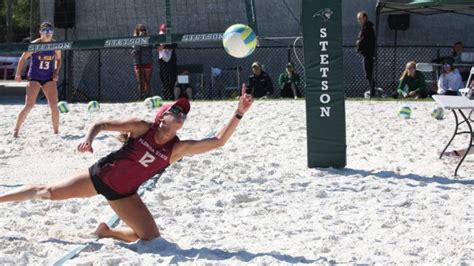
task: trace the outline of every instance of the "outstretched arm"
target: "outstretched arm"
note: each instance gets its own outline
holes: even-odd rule
[[[77,149],[81,152],[93,152],[92,143],[94,139],[100,131],[112,131],[125,132],[129,133],[131,137],[135,137],[139,136],[143,134],[150,128],[150,124],[147,122],[137,118],[128,118],[130,119],[118,120],[113,120],[101,121],[93,123],[89,129],[83,141],[78,145]]]
[[[244,114],[248,111],[252,104],[253,100],[251,95],[246,93],[246,87],[244,83],[242,86],[242,96],[240,96],[238,106],[236,110],[233,114],[230,120],[219,132],[215,137],[198,141],[194,140],[187,140],[176,143],[173,149],[173,154],[171,159],[171,163],[175,162],[185,156],[197,154],[204,153],[222,146],[227,142],[234,132]]]

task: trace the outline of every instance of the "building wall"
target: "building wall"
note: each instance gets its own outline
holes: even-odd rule
[[[438,56],[449,56],[449,48],[455,41],[463,41],[468,50],[474,50],[474,35],[470,32],[474,27],[474,17],[447,14],[431,16],[411,15],[411,23],[408,30],[397,34],[397,44],[403,46],[435,46],[431,48],[408,48],[395,50],[391,48],[379,49],[379,71],[376,75],[383,81],[378,84],[392,91],[406,62],[414,59],[421,62],[428,62]],[[68,40],[78,40],[113,37],[131,36],[136,23],[147,24],[151,34],[156,34],[160,24],[165,22],[165,0],[76,0],[76,28],[68,30]],[[244,0],[171,0],[173,33],[189,33],[222,32],[230,25],[236,23],[243,23],[247,21]],[[287,59],[286,47],[273,52],[262,48],[246,59],[233,59],[223,53],[206,51],[178,50],[178,64],[203,63],[207,87],[210,83],[210,67],[230,68],[241,67],[243,81],[250,73],[250,63],[255,60],[261,61],[275,82]],[[259,35],[263,37],[292,37],[301,36],[300,24],[301,0],[255,0]],[[132,67],[129,52],[125,49],[103,53],[100,57],[113,71],[101,70],[101,81],[91,80],[97,72],[94,68],[88,69],[89,64],[95,65],[98,57],[92,57],[84,53],[75,55],[75,64],[82,62],[85,69],[77,68],[82,77],[75,77],[76,84],[95,84],[99,82],[105,87],[116,88],[126,84],[136,90],[133,75],[126,75]],[[342,0],[343,22],[343,45],[354,46],[360,28],[356,20],[357,12],[363,10],[368,12],[370,20],[375,23],[376,0]],[[352,47],[344,49],[345,85],[356,92],[352,95],[362,95],[366,88],[359,57]],[[388,15],[381,15],[380,19],[379,36],[379,45],[392,46],[395,41],[395,31],[388,29]],[[54,0],[40,0],[41,20],[54,21]],[[290,47],[294,39],[283,41],[260,41],[263,46],[277,45]],[[304,75],[301,56],[288,52],[293,62],[298,61],[297,70]],[[159,93],[158,71],[154,71],[152,80],[154,91]],[[64,40],[64,30],[58,28],[55,33],[57,40]],[[220,48],[219,42],[204,44]],[[181,43],[180,48],[187,47]],[[117,76],[113,73],[124,73]]]
[[[76,2],[76,28],[68,32],[68,39],[85,39],[126,36],[131,35],[134,27],[138,23],[144,23],[149,26],[152,33],[157,33],[160,24],[165,22],[164,0],[143,0],[139,1],[121,0],[82,0]],[[217,0],[213,1],[203,0],[172,0],[173,32],[208,32],[223,31],[234,22],[246,22],[245,1]],[[397,41],[399,45],[438,45],[443,46],[450,45],[456,41],[462,41],[468,46],[474,46],[474,35],[472,31],[474,24],[474,17],[451,14],[445,14],[432,16],[412,15],[410,27],[406,32],[399,31]],[[301,1],[293,0],[255,0],[259,34],[266,37],[285,36],[297,36],[301,35],[300,25]],[[344,45],[353,45],[359,30],[356,20],[356,13],[361,10],[368,11],[369,19],[375,23],[375,16],[376,0],[343,0],[343,37]],[[384,45],[394,44],[395,32],[389,29],[387,21],[388,15],[380,15],[379,44]],[[41,19],[53,21],[54,7],[54,0],[41,0]],[[57,30],[58,38],[63,37],[63,30]]]

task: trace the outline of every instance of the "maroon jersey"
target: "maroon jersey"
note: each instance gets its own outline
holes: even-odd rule
[[[149,130],[144,134],[136,138],[129,138],[122,148],[99,160],[98,164],[99,168],[97,174],[104,183],[117,193],[124,195],[134,194],[140,185],[156,174],[160,172],[169,166],[172,150],[174,145],[179,139],[177,136],[162,146],[155,143],[154,138],[155,133],[158,128],[158,124],[153,123]]]

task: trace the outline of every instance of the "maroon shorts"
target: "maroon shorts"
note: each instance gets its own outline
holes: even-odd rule
[[[90,167],[89,170],[89,174],[92,181],[94,187],[97,193],[103,195],[108,201],[116,200],[128,197],[136,193],[136,191],[126,195],[121,194],[115,191],[102,181],[100,177],[97,174],[100,169],[99,163],[96,163]]]
[[[147,70],[151,70],[153,68],[153,64],[135,64],[134,67],[135,70],[143,69]]]

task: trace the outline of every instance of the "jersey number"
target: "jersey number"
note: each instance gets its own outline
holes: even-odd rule
[[[44,70],[48,70],[50,66],[50,61],[40,61],[39,69]]]
[[[141,159],[140,158],[139,163],[143,165],[144,167],[148,167],[156,158],[151,154],[149,152],[145,152],[145,153]]]

